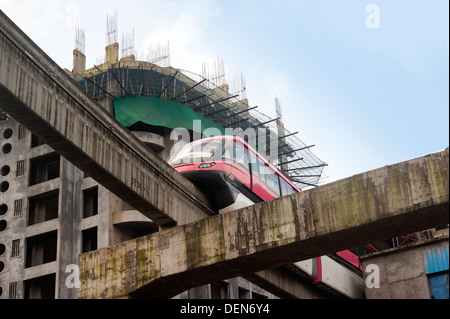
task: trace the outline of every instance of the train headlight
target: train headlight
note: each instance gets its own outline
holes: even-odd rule
[[[198,166],[198,168],[209,168],[215,165],[217,163],[213,162],[209,162],[211,163],[203,163]]]

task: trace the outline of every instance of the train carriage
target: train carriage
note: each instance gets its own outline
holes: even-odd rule
[[[255,203],[272,199],[281,196],[292,194],[301,190],[258,153],[255,149],[238,136],[218,136],[195,141],[184,146],[168,161],[175,169],[191,181],[210,198],[214,209],[221,213],[251,205]]]

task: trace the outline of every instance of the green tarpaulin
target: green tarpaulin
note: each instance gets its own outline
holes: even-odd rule
[[[176,100],[169,100],[163,99],[153,96],[127,96],[125,97],[118,97],[114,99],[115,116],[118,121],[125,126],[128,127],[139,121],[143,122],[150,125],[166,127],[171,129],[182,128],[203,133],[208,128],[215,128],[219,130],[223,136],[225,129],[220,125],[212,121]],[[195,124],[194,120],[200,120],[202,125]]]

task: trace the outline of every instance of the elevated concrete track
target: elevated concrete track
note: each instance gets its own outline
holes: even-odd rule
[[[241,276],[346,249],[449,223],[449,154],[448,150],[364,173],[310,190],[265,202],[243,209],[207,218],[187,225],[179,226],[147,236],[81,255],[79,259],[81,285],[79,298],[121,298],[132,297],[165,298],[171,297],[189,288],[234,277]]]

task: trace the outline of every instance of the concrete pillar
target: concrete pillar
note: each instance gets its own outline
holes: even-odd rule
[[[77,74],[80,73],[81,73],[86,70],[86,57],[83,53],[76,49],[74,49],[73,52],[73,73]]]
[[[56,276],[56,285],[55,298],[64,299],[76,298],[77,291],[66,286],[66,278],[68,274],[66,272],[66,267],[71,264],[77,264],[77,256],[80,251],[74,251],[74,248],[78,246],[74,243],[74,217],[74,173],[74,166],[64,158],[61,158],[60,171],[60,178],[61,180],[59,198],[59,221],[57,252],[58,256],[57,261],[59,264]]]
[[[106,46],[105,50],[106,52],[106,63],[110,63],[113,64],[118,63],[119,59],[119,47],[118,43],[113,43],[113,44]]]
[[[247,98],[245,98],[240,100],[238,101],[242,103],[248,108],[249,102]]]
[[[211,295],[210,286],[209,284],[205,285],[189,289],[188,292],[189,299],[211,299]]]

